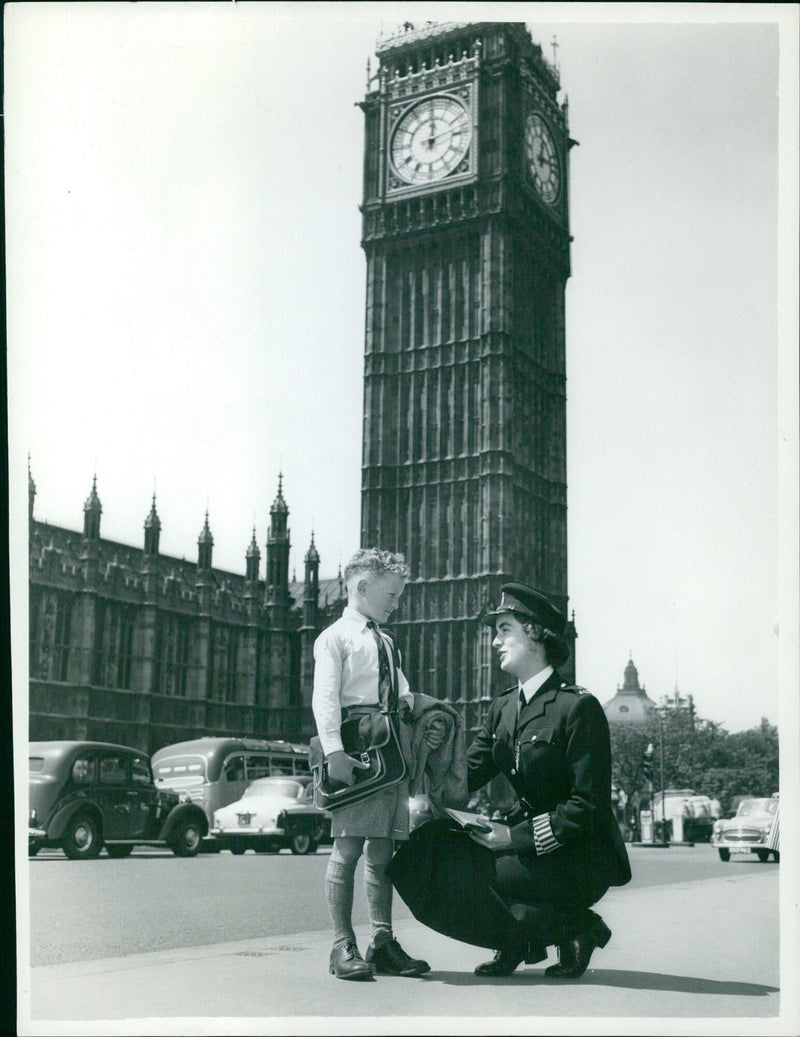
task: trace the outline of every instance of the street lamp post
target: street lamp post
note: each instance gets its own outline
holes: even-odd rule
[[[664,729],[662,713],[659,710],[658,715],[660,734],[660,774],[661,788],[662,810],[662,843],[666,845],[670,842],[666,825],[665,802],[664,762]]]

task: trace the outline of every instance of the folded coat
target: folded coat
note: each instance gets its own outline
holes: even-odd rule
[[[422,793],[427,783],[427,794],[435,817],[446,817],[445,808],[462,809],[468,801],[466,742],[463,721],[458,712],[448,704],[423,693],[414,693],[414,701],[410,721],[410,770],[409,795]],[[441,724],[445,730],[444,739],[436,749],[429,749],[425,737],[426,731]]]

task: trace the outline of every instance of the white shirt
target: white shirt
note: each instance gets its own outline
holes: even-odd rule
[[[372,630],[367,626],[368,618],[347,604],[341,618],[323,631],[316,640],[314,646],[315,663],[312,699],[312,710],[323,751],[326,755],[343,749],[340,733],[343,708],[358,705],[378,705],[379,670],[378,649]],[[395,669],[394,656],[390,641],[381,633],[386,645],[389,659],[399,696],[413,705],[413,697],[402,669]]]
[[[526,704],[530,703],[531,700],[539,689],[554,672],[553,667],[548,665],[542,670],[535,674],[519,686],[525,697]]]

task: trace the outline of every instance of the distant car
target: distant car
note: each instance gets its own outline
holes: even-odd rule
[[[255,780],[246,788],[241,799],[215,811],[211,834],[222,849],[229,849],[237,855],[252,849],[258,852],[276,852],[286,847],[294,854],[303,855],[316,852],[318,845],[330,839],[330,814],[316,806],[313,801],[313,786],[311,776],[269,776]]]
[[[158,790],[154,785],[149,756],[133,748],[109,743],[86,741],[51,741],[29,743],[30,801],[29,824],[29,855],[34,857],[43,846],[61,848],[69,859],[96,859],[104,846],[109,856],[119,858],[128,856],[136,845],[168,846],[177,856],[194,857],[209,827],[203,810],[178,792]]]
[[[735,814],[732,818],[715,821],[711,842],[717,847],[721,861],[729,861],[732,855],[755,853],[760,862],[766,862],[771,854],[776,862],[780,860],[779,841],[779,799],[776,795],[769,798],[763,797],[754,797],[741,799]]]

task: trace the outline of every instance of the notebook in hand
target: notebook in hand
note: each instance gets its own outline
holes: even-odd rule
[[[456,821],[466,831],[486,836],[493,836],[505,838],[509,837],[510,831],[509,826],[499,822],[492,821],[484,815],[445,808],[448,815]]]

